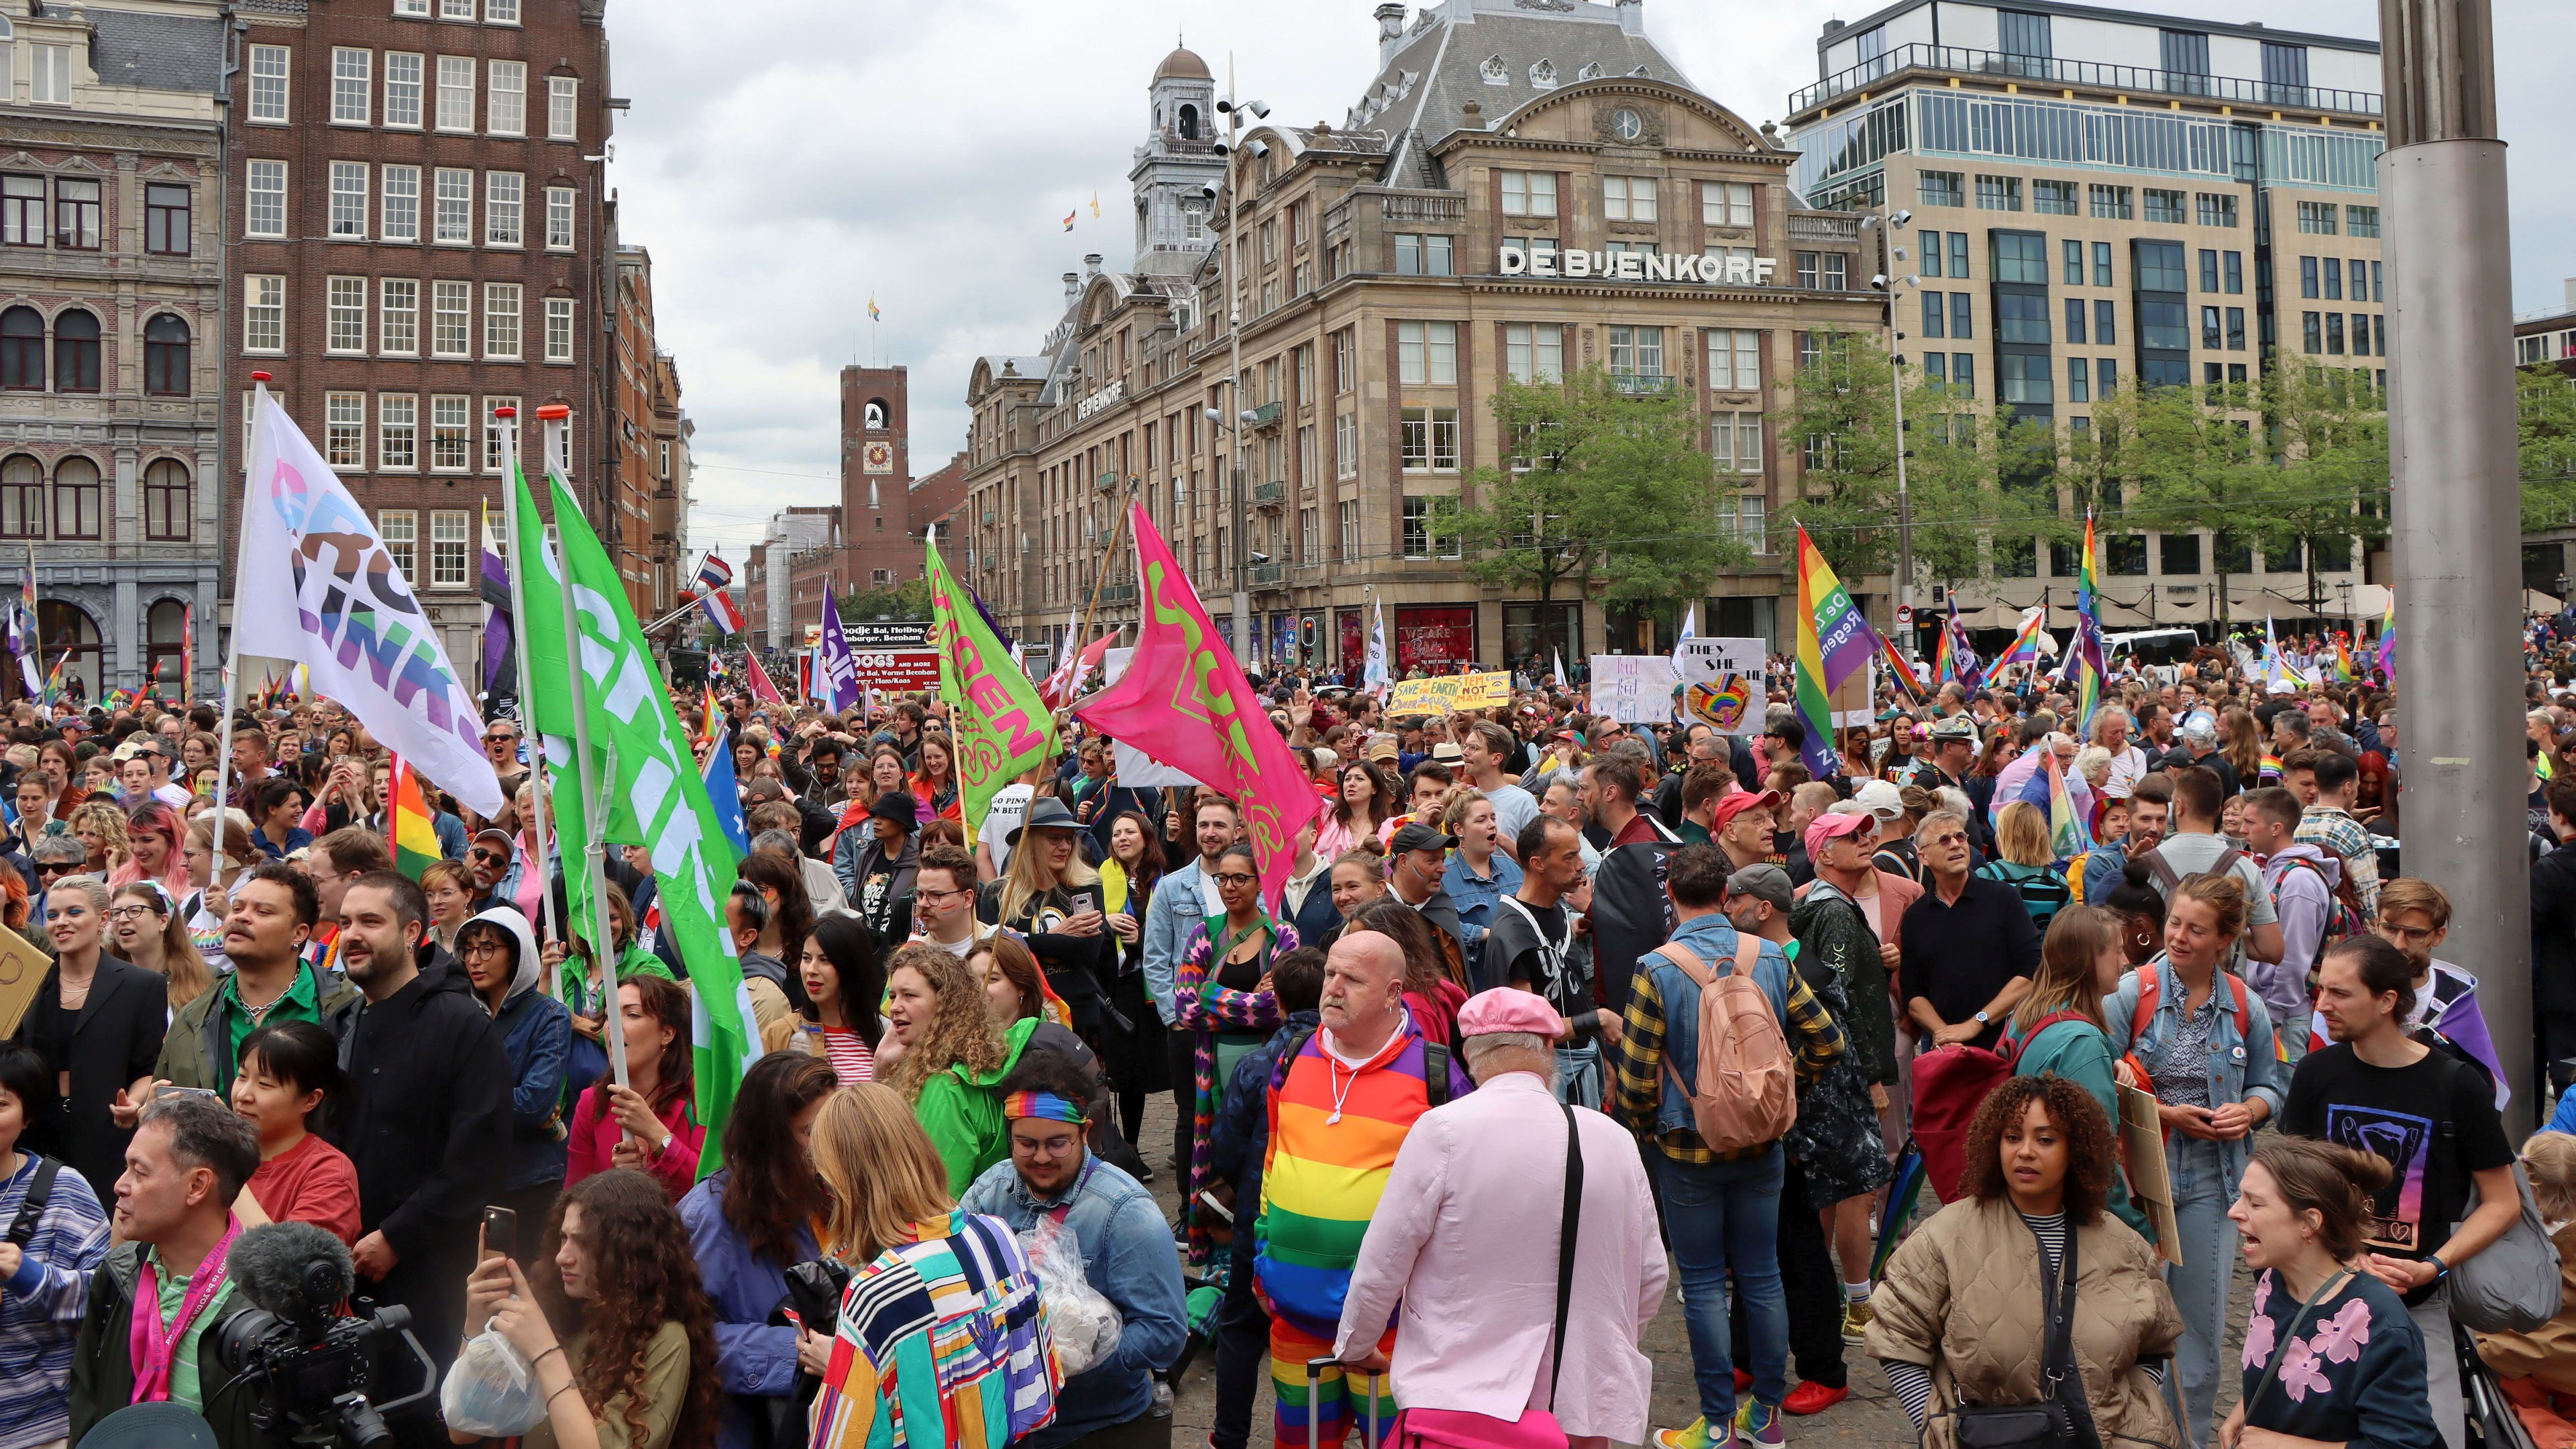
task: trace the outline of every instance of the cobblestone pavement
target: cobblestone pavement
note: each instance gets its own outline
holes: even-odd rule
[[[1835,1449],[1912,1449],[1919,1439],[1875,1362],[1854,1346],[1847,1350],[1851,1396],[1822,1415],[1787,1420],[1787,1437],[1792,1444],[1830,1445]],[[1658,1429],[1685,1426],[1699,1413],[1682,1310],[1668,1287],[1661,1310],[1641,1345],[1654,1363],[1652,1425]],[[1174,1449],[1201,1449],[1206,1443],[1214,1412],[1213,1356],[1202,1352],[1179,1385],[1174,1402]],[[1173,1134],[1173,1105],[1169,1094],[1161,1094],[1149,1105],[1140,1148],[1156,1174],[1151,1186],[1168,1218],[1177,1212],[1178,1191],[1168,1164]],[[2232,1365],[2241,1349],[2242,1321],[2251,1290],[2250,1277],[2240,1266],[2231,1300],[2231,1329],[2221,1364]],[[1258,1449],[1273,1445],[1271,1398],[1265,1383],[1255,1406],[1250,1443]],[[2217,1413],[2223,1416],[2237,1396],[2233,1374],[2222,1372]]]

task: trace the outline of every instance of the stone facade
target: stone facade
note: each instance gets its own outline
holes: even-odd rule
[[[168,0],[122,8],[56,9],[0,22],[0,52],[11,64],[0,90],[0,578],[13,588],[32,564],[39,586],[39,623],[47,668],[68,654],[67,673],[89,698],[155,681],[167,692],[209,693],[219,687],[217,608],[225,513],[235,506],[220,381],[224,342],[218,89],[225,45],[216,5]],[[194,625],[196,679],[181,681],[182,637]],[[15,669],[0,671],[0,690],[21,693]]]

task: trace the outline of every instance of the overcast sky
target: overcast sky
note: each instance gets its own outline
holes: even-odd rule
[[[622,193],[622,239],[651,249],[660,345],[675,355],[696,437],[692,543],[740,560],[776,508],[836,499],[837,369],[872,359],[910,367],[914,471],[927,474],[963,445],[967,375],[977,354],[1032,351],[1063,311],[1060,275],[1095,250],[1117,269],[1133,256],[1128,167],[1146,128],[1146,83],[1180,30],[1225,85],[1230,52],[1242,94],[1269,102],[1275,122],[1339,121],[1375,72],[1374,0],[994,0],[928,5],[869,0],[767,0],[760,25],[708,25],[705,7],[676,0],[626,0],[609,8],[615,93],[634,102],[619,124],[610,181]],[[2564,0],[2494,0],[2503,130],[2513,149],[2513,237],[2517,311],[2556,307],[2576,267],[2575,200],[2562,180],[2576,125],[2564,103],[2565,57],[2576,52],[2576,5]],[[1858,20],[1880,0],[1646,0],[1647,31],[1700,87],[1756,125],[1779,117],[1786,93],[1817,78],[1815,42],[1825,19]],[[2363,0],[2172,0],[2140,10],[2333,33],[2376,33],[2376,5]]]

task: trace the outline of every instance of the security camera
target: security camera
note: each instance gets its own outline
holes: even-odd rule
[[[1919,276],[1913,275],[1908,275],[1903,279],[1905,284],[1910,287],[1914,287],[1919,286]]]
[[[1212,143],[1212,151],[1215,156],[1222,158],[1230,154],[1231,148],[1226,142],[1219,141]]]
[[[1250,561],[1255,564],[1265,564],[1270,561],[1270,557],[1266,552],[1254,551],[1249,556]]]
[[[1236,110],[1235,102],[1230,98],[1221,98],[1216,102],[1215,109],[1219,114],[1230,114]]]
[[[1256,411],[1247,409],[1240,412],[1239,417],[1244,424],[1251,424],[1258,421],[1258,415]]]
[[[1912,216],[1910,210],[1901,209],[1893,214],[1892,221],[1895,226],[1901,227],[1910,223]]]
[[[1907,259],[1907,251],[1901,246],[1890,249],[1893,259],[1900,260]]]
[[[1257,99],[1246,103],[1245,108],[1257,119],[1266,119],[1270,111],[1266,104]]]
[[[1200,189],[1200,193],[1204,199],[1213,202],[1219,195],[1219,187],[1212,183],[1205,183]]]
[[[1873,289],[1885,291],[1888,285],[1888,278],[1884,273],[1872,275],[1869,283]]]

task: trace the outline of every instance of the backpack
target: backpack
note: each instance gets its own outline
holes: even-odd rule
[[[1664,1073],[1689,1097],[1695,1129],[1711,1151],[1724,1154],[1761,1147],[1784,1136],[1796,1121],[1796,1093],[1793,1060],[1780,1023],[1752,973],[1759,957],[1760,937],[1740,933],[1736,954],[1724,976],[1714,976],[1689,947],[1670,942],[1657,949],[1699,987],[1699,1032],[1695,1091],[1682,1083],[1668,1053],[1664,1056]]]
[[[2170,903],[2176,889],[2186,881],[2204,876],[2231,877],[2237,863],[2245,858],[2242,853],[2232,848],[2224,850],[2207,870],[2195,872],[2189,876],[2178,875],[2173,866],[2165,857],[2161,843],[2144,857],[2158,891]]]
[[[1964,1163],[1965,1141],[1969,1125],[1991,1090],[2014,1075],[2020,1053],[2043,1031],[2065,1020],[2089,1020],[2079,1012],[2068,1010],[2043,1016],[2025,1035],[2003,1037],[1997,1050],[1964,1045],[1929,1049],[1918,1054],[1912,1066],[1913,1142],[1924,1164],[1925,1179],[1944,1205],[1955,1199]]]
[[[2140,987],[2138,1002],[2130,1026],[2130,1050],[2121,1058],[2130,1066],[2141,1089],[2153,1094],[2153,1076],[2135,1054],[2136,1044],[2160,1006],[2162,971],[2147,966],[2137,971]],[[2216,975],[2229,986],[2236,1026],[2240,1039],[2250,1043],[2250,1010],[2248,989],[2242,978],[2222,969]]]
[[[2064,877],[2050,868],[2021,865],[1998,860],[1988,862],[1977,874],[2011,887],[2019,896],[2037,929],[2043,934],[2056,913],[2073,900],[2073,893]]]
[[[2327,949],[2337,943],[2366,933],[2367,927],[2350,886],[2349,876],[2341,876],[2328,886],[2328,913],[2315,957],[2305,965],[2310,997],[2313,1001],[2315,971]],[[2315,874],[2323,884],[2325,874],[2320,863],[2303,857],[2294,857],[2285,863],[2293,867],[2301,867]]]

